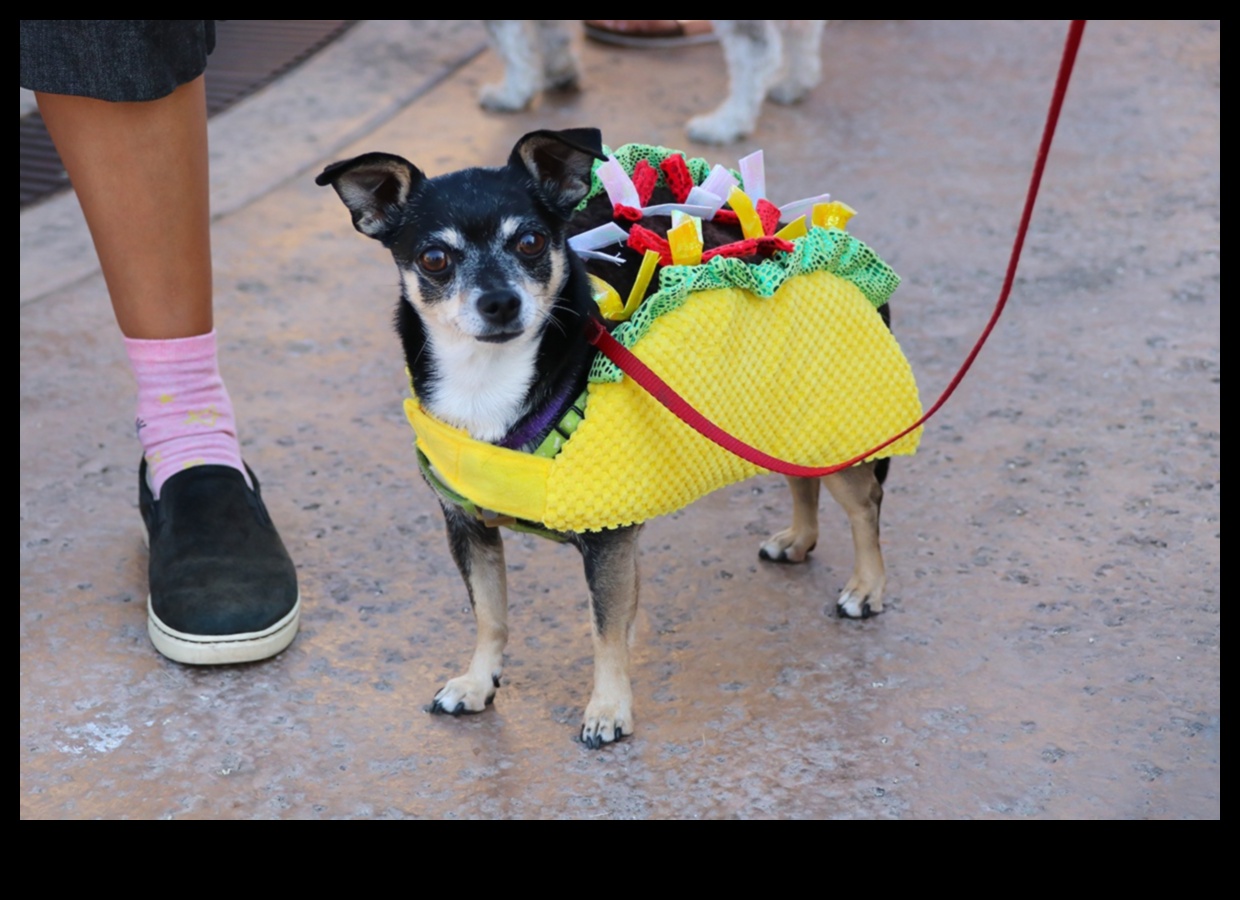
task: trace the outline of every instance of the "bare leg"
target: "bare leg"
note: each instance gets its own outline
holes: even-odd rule
[[[202,76],[157,101],[117,103],[76,96],[38,93],[39,109],[69,174],[87,220],[121,331],[129,338],[166,339],[206,334],[213,328],[205,92]]]
[[[156,101],[110,102],[77,96],[38,93],[39,109],[68,171],[89,227],[138,385],[138,428],[144,451],[139,480],[139,504],[150,542],[148,632],[156,649],[173,660],[194,664],[236,663],[264,659],[282,651],[297,633],[300,607],[295,568],[241,463],[230,402],[218,371],[213,328],[207,137],[204,81],[201,76]]]

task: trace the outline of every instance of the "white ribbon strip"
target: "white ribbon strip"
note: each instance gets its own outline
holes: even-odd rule
[[[709,213],[701,216],[706,219],[711,219],[722,206],[725,201],[725,197],[716,195],[696,185],[690,191],[686,199],[688,205],[710,209]]]
[[[729,196],[732,187],[739,184],[736,178],[726,169],[720,165],[716,165],[703,183],[698,189],[705,191],[714,196],[720,198],[720,205]],[[691,191],[690,197],[694,196]]]
[[[636,208],[640,208],[640,199],[636,188],[631,178],[616,158],[613,156],[596,170],[598,176],[606,191],[613,206],[620,205]]]
[[[780,211],[780,221],[787,223],[811,212],[814,205],[829,202],[831,194],[825,193],[816,196],[790,202],[779,207]]]
[[[741,175],[744,192],[756,206],[757,201],[766,197],[766,188],[763,151],[759,150],[739,160],[738,168]]]
[[[618,265],[623,265],[624,261],[623,257],[616,255],[612,255],[594,250],[579,250],[574,247],[574,251],[581,259],[589,259],[609,262]]]
[[[670,215],[674,212],[680,212],[690,215],[710,219],[720,206],[681,204],[668,203],[655,205],[643,208],[641,212],[646,216],[653,216]]]
[[[628,234],[623,228],[614,222],[609,222],[605,224],[581,233],[570,238],[568,242],[571,247],[580,254],[584,251],[591,251],[614,244],[627,242]]]

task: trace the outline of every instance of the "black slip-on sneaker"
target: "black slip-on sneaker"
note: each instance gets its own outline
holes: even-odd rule
[[[172,660],[192,664],[222,664],[255,661],[276,655],[291,643],[299,627],[300,601],[295,568],[262,501],[256,476],[246,467],[254,487],[252,491],[240,471],[225,465],[198,465],[173,475],[163,484],[160,497],[155,499],[147,482],[145,458],[139,472],[139,503],[150,550],[149,570],[148,633],[157,650]]]

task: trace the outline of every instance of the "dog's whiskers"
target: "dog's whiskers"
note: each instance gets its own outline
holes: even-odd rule
[[[545,326],[554,325],[560,332],[563,336],[567,337],[568,333],[566,328],[558,319],[555,315],[555,309],[541,310],[537,313]]]

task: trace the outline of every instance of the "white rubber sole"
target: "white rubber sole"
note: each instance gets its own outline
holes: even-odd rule
[[[291,644],[298,630],[300,614],[300,595],[294,606],[285,617],[262,631],[228,635],[199,635],[183,633],[169,627],[157,617],[148,596],[148,634],[153,645],[164,656],[177,662],[196,665],[217,665],[258,661],[275,656]]]

